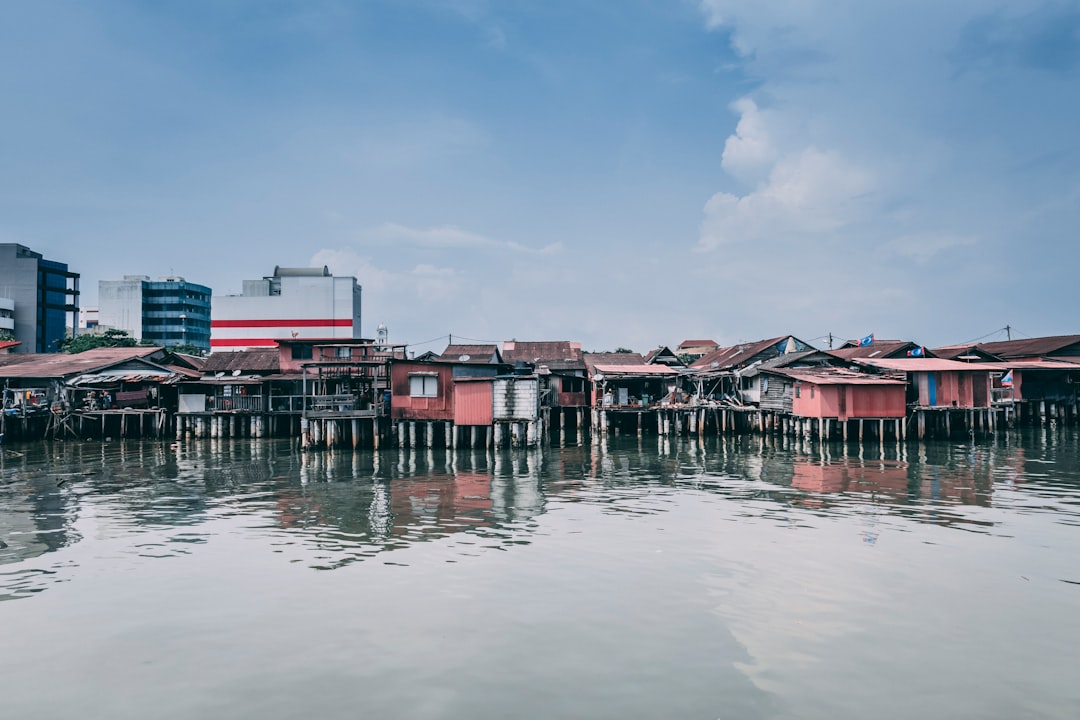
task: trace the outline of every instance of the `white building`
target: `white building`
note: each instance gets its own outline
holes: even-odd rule
[[[319,268],[288,268],[277,266],[272,276],[257,280],[245,280],[242,295],[216,296],[212,299],[211,347],[214,351],[260,347],[276,347],[276,339],[361,339],[361,289],[355,277],[333,277],[326,266]]]
[[[166,347],[183,344],[193,345],[205,351],[210,350],[211,292],[209,287],[189,282],[178,276],[163,277],[154,282],[146,275],[125,275],[123,280],[99,280],[97,321],[100,326],[124,330],[135,338]]]

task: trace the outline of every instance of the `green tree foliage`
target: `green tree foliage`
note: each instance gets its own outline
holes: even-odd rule
[[[138,343],[126,331],[117,329],[109,329],[100,335],[88,334],[82,334],[72,338],[68,338],[60,343],[60,351],[74,354],[101,347],[134,347]]]
[[[205,349],[190,343],[179,343],[174,345],[170,345],[168,349],[175,353],[195,356],[200,357],[204,357],[208,354]]]
[[[0,330],[0,342],[7,341],[12,341],[15,339],[14,335],[10,331],[4,330]]]

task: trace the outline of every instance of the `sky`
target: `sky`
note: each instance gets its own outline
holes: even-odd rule
[[[363,335],[386,323],[391,340],[438,352],[451,334],[456,341],[578,340],[586,350],[648,349],[706,337],[724,345],[790,334],[819,347],[871,334],[934,345],[1015,337],[1080,333],[1076,287],[1080,254],[1080,1],[778,0],[770,3],[717,0],[260,0],[82,3],[11,0],[0,9],[0,242],[19,242],[81,273],[82,306],[95,306],[98,282],[128,275],[180,275],[225,296],[280,266],[328,266],[335,275],[355,275],[363,288]]]

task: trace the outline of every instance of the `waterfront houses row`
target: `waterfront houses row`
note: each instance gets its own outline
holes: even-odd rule
[[[274,347],[218,352],[201,359],[157,347],[101,348],[77,354],[0,354],[0,383],[3,387],[2,433],[9,439],[145,436],[183,440],[204,437],[295,437],[303,447],[528,447],[550,442],[598,441],[608,434],[778,433],[834,440],[896,440],[989,432],[1018,423],[1076,423],[1080,380],[1080,336],[1062,336],[929,349],[910,342],[867,339],[822,351],[791,335],[711,349],[699,340],[695,356],[658,348],[644,355],[632,352],[590,353],[571,341],[449,345],[441,353],[409,358],[405,346],[354,338],[278,339]]]

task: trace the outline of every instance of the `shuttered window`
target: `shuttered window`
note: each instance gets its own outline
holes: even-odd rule
[[[437,376],[421,375],[414,375],[409,377],[410,385],[410,397],[438,397],[438,389]]]

